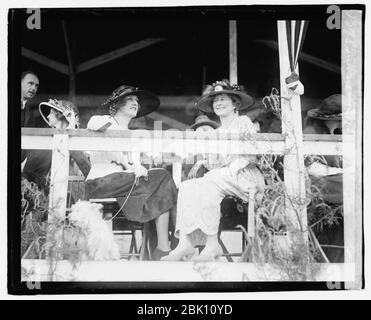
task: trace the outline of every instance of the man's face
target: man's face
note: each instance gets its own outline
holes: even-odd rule
[[[28,74],[22,79],[21,84],[21,89],[22,99],[29,100],[27,99],[32,99],[36,93],[39,85],[39,81],[37,77],[35,75],[31,74]]]

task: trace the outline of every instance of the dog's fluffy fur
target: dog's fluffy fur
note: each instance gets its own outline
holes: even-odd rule
[[[79,200],[78,202],[71,207],[71,212],[69,215],[69,220],[72,225],[79,227],[84,235],[85,240],[84,250],[85,248],[84,260],[118,260],[120,256],[118,244],[115,242],[112,230],[110,230],[107,224],[103,219],[102,214],[102,205]]]

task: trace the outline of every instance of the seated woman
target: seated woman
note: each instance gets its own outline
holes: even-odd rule
[[[170,249],[168,236],[169,212],[176,209],[177,191],[175,184],[170,174],[167,170],[159,168],[147,170],[140,162],[140,155],[129,152],[90,152],[90,159],[92,166],[86,181],[86,199],[97,198],[117,198],[120,207],[124,206],[122,211],[127,219],[143,223],[155,220],[157,235],[157,246],[152,256],[156,260],[169,253]],[[131,119],[143,116],[153,111],[159,106],[160,102],[158,98],[150,92],[123,85],[115,90],[107,101],[101,107],[100,112],[109,114],[92,116],[87,125],[88,129],[97,131],[112,130],[129,130],[128,126]],[[130,197],[126,197],[130,192]]]
[[[185,181],[181,183],[178,197],[176,234],[179,238],[179,245],[168,255],[160,260],[177,261],[194,254],[196,245],[206,245],[199,256],[193,260],[208,261],[213,260],[222,253],[217,237],[220,220],[220,204],[224,197],[229,195],[241,198],[247,202],[249,192],[253,189],[259,191],[264,188],[264,179],[256,164],[256,157],[248,155],[229,155],[221,157],[209,157],[204,163],[210,171],[202,177]],[[254,100],[237,86],[231,86],[227,80],[223,80],[207,87],[198,103],[198,108],[202,111],[216,114],[220,119],[221,124],[217,131],[222,132],[255,133],[256,129],[250,119],[246,116],[239,116],[238,111],[253,105]]]
[[[79,127],[79,112],[77,107],[72,102],[63,100],[50,99],[49,101],[40,103],[39,108],[39,112],[46,123],[52,128],[65,129],[75,129]],[[48,195],[48,189],[46,177],[51,167],[52,151],[50,150],[28,150],[25,152],[26,160],[22,172],[22,176],[28,180],[36,183],[41,191],[42,190]],[[87,175],[90,169],[90,163],[82,151],[71,151],[71,156],[85,176]]]

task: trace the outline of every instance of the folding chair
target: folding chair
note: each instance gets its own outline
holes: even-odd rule
[[[233,262],[233,257],[240,257],[246,248],[247,242],[245,234],[238,226],[239,225],[243,226],[247,231],[248,237],[253,237],[255,230],[255,216],[254,199],[256,192],[253,188],[249,193],[249,201],[243,201],[242,199],[230,196],[225,197],[221,203],[221,216],[218,235],[218,241],[223,251],[223,255],[229,262]],[[242,241],[241,242],[241,252],[230,252],[222,240],[221,235],[223,231],[236,232],[241,232]]]

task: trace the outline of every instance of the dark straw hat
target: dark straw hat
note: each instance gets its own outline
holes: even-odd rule
[[[321,102],[318,108],[316,108],[308,110],[307,115],[309,117],[322,120],[341,120],[342,118],[342,95],[340,94],[334,94],[321,101]]]
[[[98,108],[98,114],[110,114],[110,110],[117,111],[119,100],[127,96],[134,95],[138,97],[139,105],[139,109],[136,118],[144,116],[152,112],[158,108],[160,104],[159,98],[154,94],[148,91],[133,87],[131,86],[123,85],[113,91],[111,96]]]
[[[194,124],[190,126],[191,129],[196,130],[198,127],[206,125],[206,126],[210,126],[215,129],[220,126],[219,125],[217,122],[211,120],[205,115],[201,115],[197,117]]]
[[[241,104],[239,106],[237,110],[244,110],[252,106],[255,102],[254,98],[247,94],[243,89],[243,88],[237,85],[231,85],[228,80],[221,80],[223,81],[218,81],[206,87],[201,98],[198,100],[197,105],[198,109],[208,113],[213,113],[213,100],[216,95],[221,94],[227,94],[234,95],[238,96],[241,100]]]

